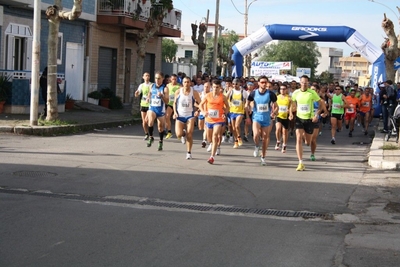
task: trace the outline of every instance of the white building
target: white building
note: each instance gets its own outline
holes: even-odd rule
[[[334,67],[339,65],[339,59],[344,56],[343,55],[343,49],[328,47],[318,47],[319,52],[321,53],[321,57],[318,57],[319,64],[316,69],[316,74],[319,75],[323,72],[328,71],[329,71],[329,73],[333,74],[334,80],[339,81],[341,76],[342,71],[340,67]]]

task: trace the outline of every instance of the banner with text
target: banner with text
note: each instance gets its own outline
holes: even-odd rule
[[[253,61],[251,65],[251,76],[260,76],[264,75],[270,77],[274,75],[278,75],[280,74],[280,70],[291,70],[292,66],[292,62],[271,62]]]

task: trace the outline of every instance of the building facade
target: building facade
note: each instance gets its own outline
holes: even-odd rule
[[[339,65],[339,59],[344,56],[343,55],[343,49],[328,47],[318,47],[319,52],[321,53],[321,57],[318,58],[319,65],[317,66],[316,71],[317,75],[319,75],[324,72],[327,71],[331,74],[332,74],[335,81],[340,81],[341,77],[342,70],[341,69],[338,65]]]

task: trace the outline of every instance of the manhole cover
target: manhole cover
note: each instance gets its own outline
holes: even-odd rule
[[[58,174],[49,172],[41,171],[18,171],[13,173],[13,175],[17,176],[32,177],[50,177],[55,176]]]

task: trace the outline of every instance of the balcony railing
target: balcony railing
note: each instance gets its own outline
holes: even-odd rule
[[[115,16],[121,16],[130,17],[135,20],[146,22],[150,15],[151,4],[151,0],[98,0],[98,15]],[[181,30],[181,11],[177,9],[172,9],[166,12],[168,12],[163,21],[162,27],[170,28],[176,30]]]

